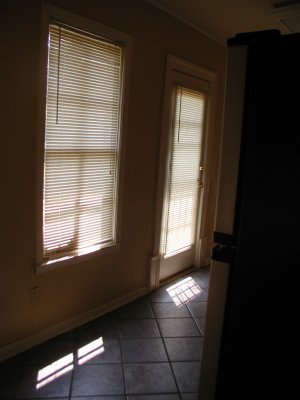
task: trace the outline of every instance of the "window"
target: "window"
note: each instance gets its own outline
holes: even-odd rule
[[[49,25],[47,83],[44,147],[43,200],[42,210],[43,224],[41,265],[49,264],[93,252],[117,243],[118,192],[119,182],[121,110],[123,93],[124,45],[117,41],[109,40],[91,33],[86,30],[79,30],[70,25],[51,20]]]

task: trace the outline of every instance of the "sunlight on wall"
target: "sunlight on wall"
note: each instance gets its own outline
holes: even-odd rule
[[[188,277],[173,285],[166,289],[166,290],[176,305],[179,307],[184,304],[188,302],[199,295],[201,293],[202,289],[200,288],[192,277]]]

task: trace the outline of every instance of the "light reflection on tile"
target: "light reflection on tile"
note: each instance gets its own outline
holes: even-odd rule
[[[193,299],[198,295],[201,293],[202,289],[200,288],[192,277],[188,277],[171,286],[166,289],[166,290],[170,296],[173,300],[175,304],[179,307]]]

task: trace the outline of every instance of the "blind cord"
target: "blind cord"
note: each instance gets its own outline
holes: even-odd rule
[[[178,128],[178,144],[180,140],[180,132],[181,116],[181,111],[182,95],[182,89],[180,89],[180,96],[179,109],[179,113]]]
[[[58,54],[57,73],[57,95],[56,114],[56,126],[59,122],[58,116],[59,112],[59,99],[60,81],[60,66],[61,48],[61,27],[59,27],[59,39],[58,50]]]

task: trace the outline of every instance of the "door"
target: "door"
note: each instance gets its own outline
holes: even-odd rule
[[[234,46],[228,48],[227,76],[222,145],[222,151],[216,212],[214,238],[216,244],[222,241],[222,246],[213,248],[213,258],[211,263],[207,313],[205,327],[205,332],[201,365],[199,392],[199,399],[215,400],[215,389],[218,373],[223,324],[231,264],[228,258],[228,250],[223,257],[218,256],[218,250],[230,249],[232,239],[235,233],[236,204],[240,163],[241,134],[242,132],[246,76],[247,56],[247,46]]]
[[[172,71],[170,89],[167,94],[170,98],[170,107],[169,122],[167,126],[168,134],[168,140],[165,170],[164,195],[160,242],[160,253],[161,257],[160,272],[160,280],[165,279],[189,267],[199,263],[197,256],[198,252],[196,239],[199,235],[199,231],[201,224],[201,214],[203,198],[202,194],[204,173],[205,168],[204,161],[207,101],[209,86],[208,82],[202,80],[192,75],[177,71]]]
[[[228,52],[228,87],[225,102],[223,150],[220,179],[219,204],[216,221],[217,240],[223,260],[230,247],[236,248],[234,259],[230,265],[228,289],[218,364],[216,394],[208,397],[207,391],[201,390],[198,399],[231,399],[300,398],[299,387],[299,369],[294,367],[299,358],[299,337],[297,323],[299,312],[299,217],[299,197],[295,193],[299,179],[299,123],[300,59],[299,55],[300,35],[280,35],[276,30],[242,35],[231,40]],[[211,279],[208,300],[206,327],[203,349],[201,382],[204,390],[212,380],[212,358],[208,348],[216,350],[216,342],[213,337],[215,326],[211,324],[217,317],[217,311],[209,296],[215,292]],[[239,139],[236,130],[238,126],[236,118],[240,113],[242,117],[240,127],[241,147],[240,154],[234,154],[233,148]],[[233,190],[234,180],[237,181],[235,203],[225,193]],[[232,159],[237,163],[239,157],[238,180],[232,175],[234,171]],[[225,262],[215,264],[216,275],[221,264],[226,268]],[[279,84],[278,77],[284,78],[284,84]],[[236,89],[242,87],[244,78],[244,93]],[[225,242],[232,235],[232,244]]]

